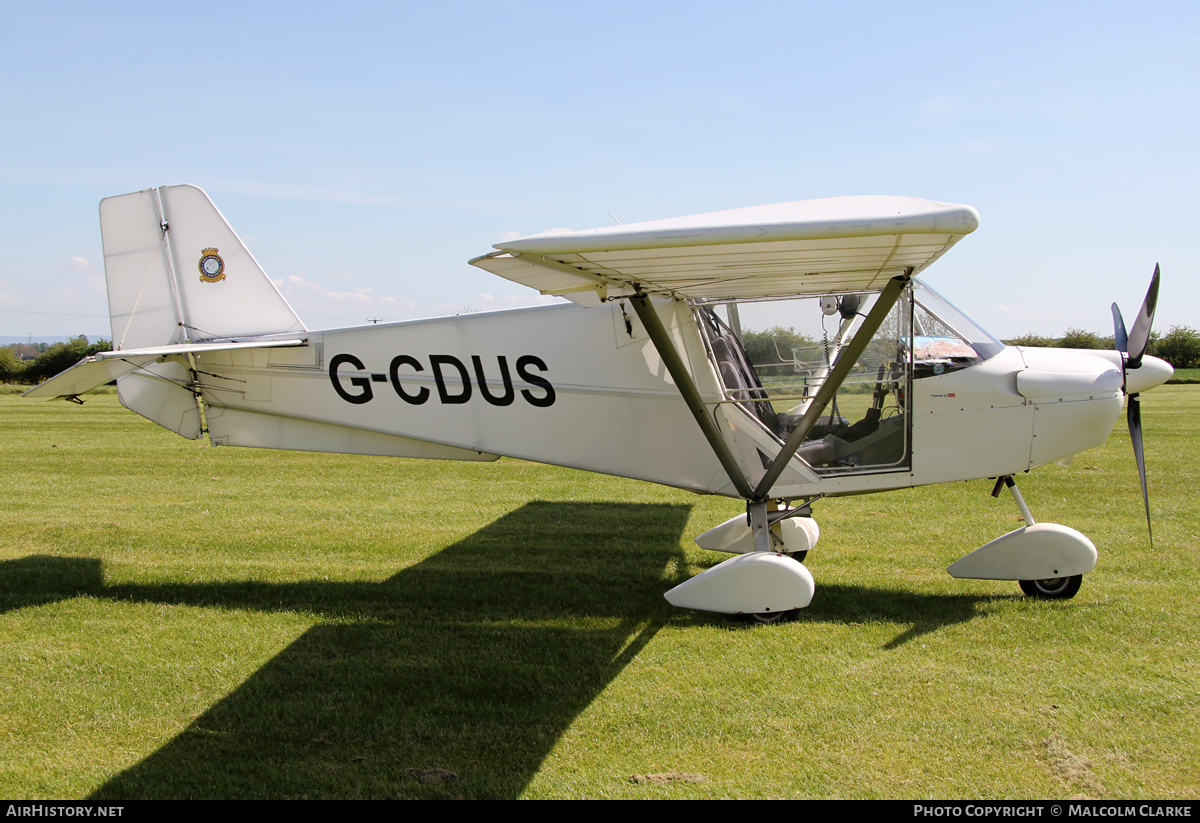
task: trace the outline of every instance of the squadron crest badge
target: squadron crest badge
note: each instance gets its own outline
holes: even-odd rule
[[[202,250],[198,265],[201,282],[218,282],[225,279],[225,264],[223,259],[219,254],[217,248],[206,248]]]

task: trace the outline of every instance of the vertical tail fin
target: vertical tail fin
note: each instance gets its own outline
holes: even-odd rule
[[[100,218],[114,350],[133,349],[179,343],[229,339],[307,331],[303,324],[202,189],[179,184],[106,198],[100,203]],[[186,437],[196,439],[204,433],[199,403],[191,388],[192,376],[184,363],[173,361],[149,365],[118,380],[118,391],[122,405]]]
[[[106,198],[99,207],[114,349],[121,349],[257,335],[306,331],[303,324],[205,193],[192,185],[177,185]]]

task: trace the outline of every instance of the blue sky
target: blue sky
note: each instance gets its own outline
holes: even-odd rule
[[[625,223],[750,205],[853,194],[902,194],[976,206],[983,225],[930,270],[926,279],[996,335],[1059,334],[1071,325],[1107,333],[1114,299],[1133,317],[1157,261],[1165,280],[1156,326],[1200,325],[1196,141],[1200,116],[1200,6],[1194,3],[596,3],[345,3],[335,11],[329,3],[18,3],[0,2],[0,102],[7,118],[0,134],[0,335],[109,335],[96,204],[105,196],[174,182],[204,187],[311,328],[533,304],[539,296],[465,264],[507,234],[610,225],[610,211]]]

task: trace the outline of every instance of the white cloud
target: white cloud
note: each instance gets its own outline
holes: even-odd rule
[[[341,324],[346,318],[334,318],[332,314],[350,311],[356,313],[385,315],[384,320],[409,319],[416,308],[412,301],[377,295],[370,287],[360,286],[352,289],[332,290],[302,272],[271,279],[301,316],[308,321],[319,316],[320,322],[336,320]],[[336,305],[344,308],[334,309]]]
[[[385,304],[398,307],[409,310],[415,309],[416,305],[412,302],[407,300],[403,301],[390,297],[383,297],[378,300]]]
[[[71,257],[59,264],[59,268],[64,268],[78,272],[90,272],[96,269],[86,258],[77,255]]]
[[[361,289],[352,292],[326,292],[326,295],[329,299],[340,302],[358,302],[363,303],[368,302],[372,299],[370,296],[370,289]]]
[[[520,307],[544,305],[560,302],[561,299],[550,295],[532,294],[519,294],[508,293],[503,295],[499,298],[499,302],[507,306],[516,307]]]

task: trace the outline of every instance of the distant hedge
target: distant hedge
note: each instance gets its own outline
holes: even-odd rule
[[[1147,348],[1147,353],[1165,360],[1175,368],[1200,368],[1200,331],[1188,326],[1172,326],[1166,334],[1151,332],[1151,340]],[[1078,328],[1070,328],[1062,338],[1050,338],[1032,333],[1002,341],[1010,345],[1086,349],[1114,349],[1115,345],[1113,336],[1104,337]]]
[[[1172,326],[1166,334],[1153,341],[1149,349],[1150,353],[1165,360],[1176,368],[1200,368],[1200,332],[1188,326]]]
[[[89,342],[87,336],[80,336],[67,342],[54,344],[38,354],[35,359],[24,361],[18,358],[12,346],[0,348],[0,383],[12,383],[32,385],[39,383],[70,367],[81,359],[112,348],[111,341],[101,340],[93,344]]]

